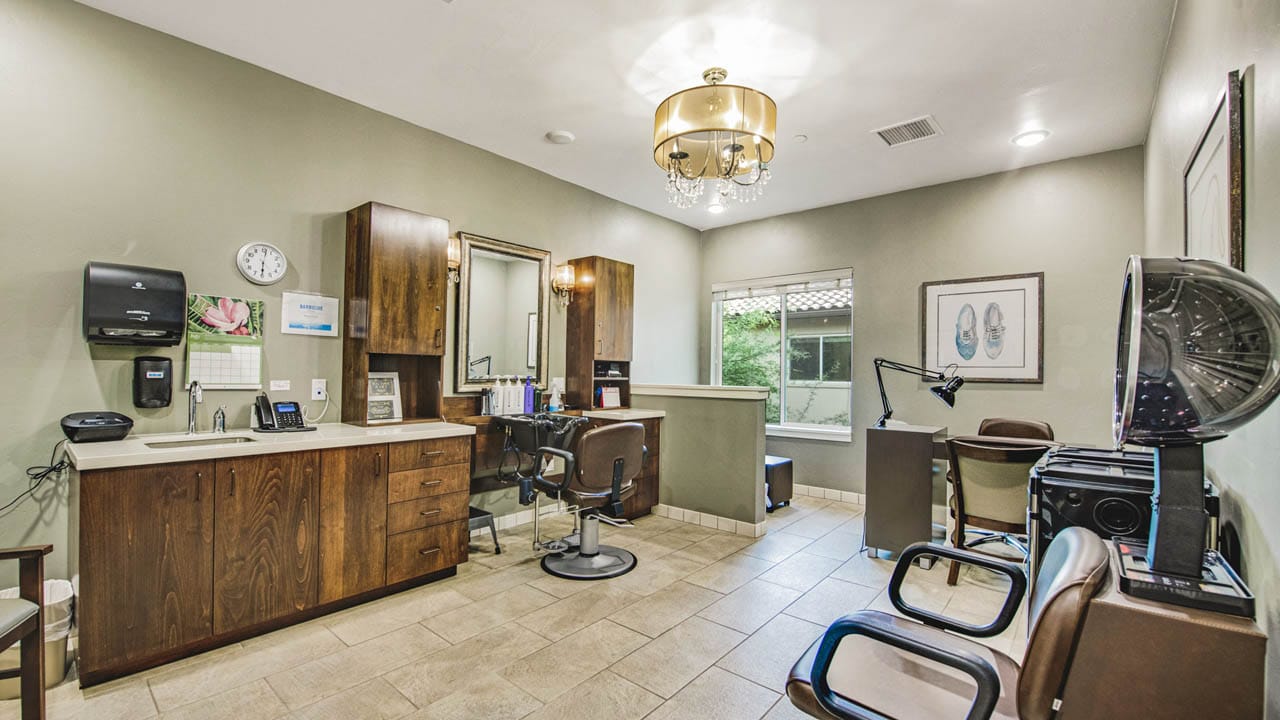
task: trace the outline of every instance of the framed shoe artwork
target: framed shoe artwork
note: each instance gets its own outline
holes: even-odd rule
[[[1043,272],[1034,273],[972,278],[922,283],[921,289],[921,366],[934,372],[945,372],[951,367],[968,382],[1019,383],[1043,383]]]

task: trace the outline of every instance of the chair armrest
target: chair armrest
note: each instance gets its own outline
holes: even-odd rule
[[[575,468],[576,460],[574,454],[566,450],[549,447],[542,447],[537,450],[535,457],[535,463],[532,473],[535,484],[541,489],[554,492],[561,492],[567,489],[571,481]],[[544,457],[549,455],[561,458],[565,464],[561,482],[555,483],[543,478],[542,474]]]
[[[0,560],[29,559],[49,554],[53,550],[53,545],[42,545],[38,546],[29,546],[17,548],[10,548],[0,549]]]
[[[891,720],[887,716],[835,693],[830,686],[827,675],[841,640],[850,635],[861,635],[898,649],[957,669],[973,678],[978,689],[965,720],[988,720],[993,713],[1000,693],[1000,683],[998,673],[986,660],[974,653],[961,649],[944,649],[931,644],[926,639],[885,621],[878,612],[860,612],[840,618],[825,631],[816,654],[810,679],[816,699],[822,707],[836,717],[849,720]]]
[[[928,625],[974,637],[989,637],[1001,634],[1012,622],[1026,591],[1027,580],[1021,566],[991,556],[957,548],[918,542],[905,549],[899,557],[888,587],[890,601],[898,611]],[[959,622],[951,618],[909,605],[901,598],[901,586],[914,560],[921,556],[935,556],[972,564],[1009,576],[1011,586],[999,613],[990,624],[979,626]]]

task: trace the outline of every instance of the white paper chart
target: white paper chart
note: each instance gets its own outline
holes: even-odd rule
[[[248,345],[225,345],[206,343],[191,343],[189,347],[189,378],[198,381],[204,389],[261,389],[261,347]]]

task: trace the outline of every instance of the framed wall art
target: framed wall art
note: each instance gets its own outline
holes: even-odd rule
[[[1184,251],[1186,256],[1214,260],[1244,271],[1243,127],[1242,112],[1243,94],[1239,71],[1232,71],[1228,76],[1226,85],[1219,95],[1208,124],[1198,140],[1184,169]]]
[[[923,283],[921,287],[922,367],[942,373],[954,364],[957,373],[968,382],[1019,383],[1043,383],[1043,272],[1035,273],[973,278]]]

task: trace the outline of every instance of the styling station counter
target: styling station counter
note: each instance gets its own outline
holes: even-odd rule
[[[81,577],[78,609],[81,684],[86,686],[220,646],[417,585],[451,576],[467,556],[472,426],[437,422],[375,427],[323,423],[310,432],[270,434],[239,431],[222,434],[132,436],[120,441],[67,445],[71,464],[71,569]]]

